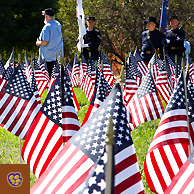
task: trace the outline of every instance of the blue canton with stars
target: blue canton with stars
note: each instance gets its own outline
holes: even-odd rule
[[[152,76],[151,71],[152,70],[149,70],[146,75],[145,78],[144,78],[142,83],[138,89],[136,95],[137,93],[137,98],[139,99],[147,94],[157,92],[157,90]]]
[[[12,95],[26,100],[30,100],[33,95],[33,93],[28,82],[27,83],[27,79],[23,72],[19,64],[18,66],[14,72],[11,76],[8,82],[3,90],[3,91]]]
[[[41,112],[45,114],[49,119],[59,126],[62,127],[62,113],[61,96],[61,87],[60,76],[59,74],[52,86],[45,100],[41,109]]]
[[[69,141],[77,147],[87,155],[91,159],[96,162],[99,156],[103,153],[105,145],[106,145],[105,141],[107,128],[109,121],[109,117],[113,115],[113,122],[114,126],[113,128],[115,135],[115,151],[116,153],[132,144],[132,141],[130,136],[130,132],[129,128],[127,124],[126,114],[126,110],[123,103],[121,89],[118,83],[112,90],[110,94],[102,104],[85,124]]]

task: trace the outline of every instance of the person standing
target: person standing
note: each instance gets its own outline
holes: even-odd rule
[[[83,48],[83,53],[86,60],[90,59],[89,58],[89,53],[91,53],[91,59],[96,60],[98,59],[98,48],[100,44],[101,40],[101,35],[99,30],[94,29],[95,21],[95,17],[93,17],[89,16],[87,19],[87,27],[86,34],[83,36],[84,42],[85,43],[80,46]]]
[[[45,18],[44,23],[45,23],[44,27],[43,27],[39,37],[36,42],[36,45],[39,46],[39,55],[41,55],[43,61],[46,61],[47,68],[48,70],[49,76],[51,79],[52,70],[54,66],[54,64],[56,60],[56,54],[59,61],[60,53],[61,50],[62,52],[62,57],[63,55],[63,41],[62,37],[61,24],[57,21],[55,19],[55,14],[52,8],[49,8],[42,11],[42,14]]]
[[[175,55],[177,55],[177,64],[181,65],[181,61],[183,56],[184,50],[185,52],[184,43],[185,37],[185,33],[183,29],[179,29],[178,27],[179,21],[178,17],[176,15],[172,15],[170,18],[170,24],[171,28],[167,33],[167,38],[166,40],[168,44],[168,54],[174,63],[175,63]]]
[[[141,56],[144,61],[148,64],[151,58],[156,51],[158,55],[161,59],[163,59],[163,47],[166,47],[166,43],[165,36],[162,32],[156,29],[157,27],[158,29],[159,25],[156,21],[156,18],[154,17],[149,17],[149,19],[144,21],[144,23],[146,26],[147,30],[143,32],[142,33],[142,49]]]

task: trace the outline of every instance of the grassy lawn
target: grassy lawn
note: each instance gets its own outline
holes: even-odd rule
[[[143,165],[146,154],[155,132],[154,127],[154,121],[150,121],[141,125],[132,131],[132,136],[134,144],[136,149],[137,157],[140,168],[141,173],[145,188],[145,193],[148,194],[154,193],[149,190],[144,175]],[[23,144],[23,140],[21,140],[17,137],[13,135],[9,132],[2,128],[0,128],[0,164],[19,164],[20,162],[20,143]],[[80,123],[81,124],[84,118],[86,112],[88,108],[89,104],[85,95],[81,89],[79,88],[74,88],[75,93],[79,104],[81,109],[78,113],[77,112]],[[35,183],[37,180],[35,176],[31,172],[30,183],[31,188]],[[47,94],[46,90],[41,99],[42,103],[43,102]],[[159,125],[159,121],[158,119],[155,123],[157,129],[158,123]],[[24,163],[23,161],[22,159],[22,163]]]

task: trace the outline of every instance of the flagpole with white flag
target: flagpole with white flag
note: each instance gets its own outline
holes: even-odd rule
[[[81,45],[85,43],[83,41],[83,37],[86,33],[85,21],[85,17],[84,12],[82,5],[82,0],[77,0],[76,10],[76,14],[78,21],[79,30],[79,34],[77,46],[79,52],[81,52]]]

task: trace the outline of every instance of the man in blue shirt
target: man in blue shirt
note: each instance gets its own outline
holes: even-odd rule
[[[39,46],[39,54],[44,62],[45,60],[47,65],[49,76],[51,78],[52,71],[56,58],[56,53],[57,55],[58,60],[60,55],[60,49],[62,52],[62,57],[63,55],[63,41],[62,37],[61,24],[57,21],[55,19],[55,14],[51,7],[42,11],[42,15],[46,16],[45,17],[45,22],[44,20],[45,25],[42,30],[39,37],[36,42],[36,45]]]

